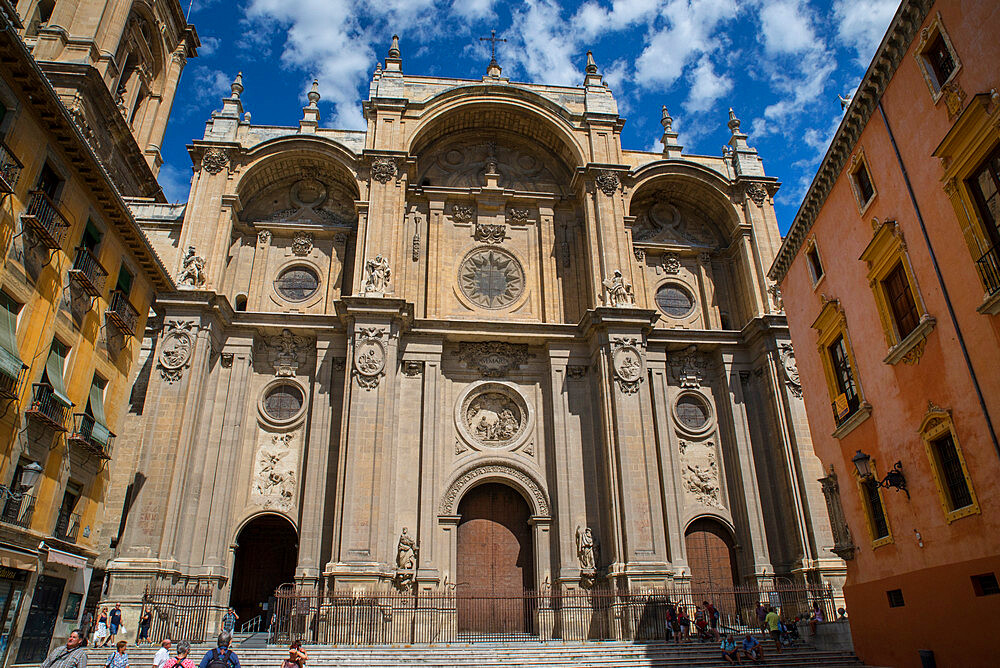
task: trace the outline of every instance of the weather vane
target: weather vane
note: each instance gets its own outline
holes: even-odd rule
[[[480,41],[486,41],[491,43],[491,64],[496,62],[495,56],[496,44],[499,42],[505,43],[508,41],[503,38],[496,38],[496,30],[491,30],[491,36],[487,38],[485,37],[479,38]]]

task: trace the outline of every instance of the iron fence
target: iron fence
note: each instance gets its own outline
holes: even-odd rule
[[[345,592],[298,588],[288,585],[276,591],[269,630],[270,643],[288,643],[294,640],[323,644],[366,645],[520,640],[547,641],[623,640],[638,642],[667,641],[669,616],[683,609],[694,631],[697,619],[704,614],[703,601],[711,602],[720,613],[716,623],[719,633],[742,633],[759,631],[756,609],[759,603],[774,606],[788,620],[820,610],[824,619],[833,620],[836,614],[834,593],[830,585],[810,586],[781,585],[720,588],[710,585],[694,585],[684,588],[661,588],[638,591],[621,591],[605,585],[588,590],[496,593],[488,592]]]
[[[207,641],[211,632],[209,625],[212,612],[211,602],[212,590],[209,586],[189,588],[164,585],[162,586],[147,586],[143,596],[143,605],[152,609],[152,622],[150,628],[150,637],[155,644],[164,638],[181,639],[194,643]]]
[[[1000,290],[1000,246],[993,246],[976,261],[981,276],[985,287],[988,294],[992,295]]]

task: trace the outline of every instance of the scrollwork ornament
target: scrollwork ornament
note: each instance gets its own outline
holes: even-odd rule
[[[198,327],[196,321],[170,321],[165,326],[165,332],[161,342],[157,365],[161,378],[169,384],[179,381],[183,375],[183,371],[189,366],[194,344],[194,333]]]
[[[623,394],[636,394],[645,374],[645,363],[641,343],[637,338],[617,338],[612,341],[612,347],[611,358],[614,377]]]
[[[616,172],[609,170],[602,170],[595,178],[595,182],[602,192],[609,197],[614,195],[619,188],[621,183]]]
[[[359,385],[366,390],[371,390],[377,387],[385,373],[386,355],[386,347],[383,341],[386,337],[385,331],[376,327],[370,328],[361,328],[357,335],[354,354],[354,375]]]
[[[483,243],[490,244],[501,244],[506,238],[506,225],[502,223],[476,223],[475,239]]]
[[[229,165],[229,158],[224,150],[216,148],[212,148],[206,151],[202,159],[202,167],[210,174],[215,175],[221,171]]]
[[[307,256],[312,252],[314,245],[314,239],[312,234],[301,231],[297,231],[294,236],[291,249],[294,255],[302,257]]]
[[[663,255],[663,268],[666,274],[676,275],[680,272],[681,266],[680,256],[677,253],[669,252]]]
[[[762,184],[758,182],[747,183],[746,190],[747,197],[751,199],[757,206],[762,208],[768,196],[767,188]]]
[[[468,205],[456,204],[452,206],[452,219],[455,223],[462,224],[468,224],[475,218],[475,207]]]
[[[397,176],[397,164],[395,159],[388,157],[380,157],[375,159],[372,163],[371,169],[372,177],[377,181],[384,184]]]

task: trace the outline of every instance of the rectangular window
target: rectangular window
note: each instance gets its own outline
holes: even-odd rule
[[[41,191],[48,195],[53,200],[57,199],[63,180],[50,166],[47,162],[42,167],[36,186],[36,189]]]
[[[883,287],[897,330],[899,340],[903,339],[918,326],[920,318],[918,311],[903,264],[899,261],[882,282]]]
[[[111,434],[107,426],[107,419],[105,415],[104,403],[105,389],[108,382],[95,373],[89,395],[85,412],[93,418],[93,422],[89,435],[92,440],[106,446],[110,440]]]
[[[43,373],[42,382],[49,384],[52,389],[53,395],[57,401],[67,407],[72,407],[73,403],[67,396],[65,387],[64,378],[65,363],[70,349],[57,340],[53,340]]]
[[[123,263],[120,269],[115,290],[122,292],[127,297],[130,295],[133,282],[133,276]]]
[[[982,596],[996,595],[1000,593],[1000,585],[994,572],[971,577],[974,592],[977,597]]]
[[[895,589],[893,590],[888,590],[887,592],[888,603],[890,608],[902,607],[905,605],[903,595],[901,589]]]
[[[814,285],[824,276],[824,270],[816,247],[814,243],[808,250],[806,254],[807,259],[812,281]]]
[[[949,503],[949,512],[972,505],[972,498],[956,447],[950,432],[932,442],[932,447]]]
[[[955,62],[945,40],[943,35],[939,32],[929,48],[924,53],[936,79],[938,89],[944,84],[955,70]]]
[[[854,413],[858,408],[860,403],[843,334],[839,334],[828,348],[832,368],[834,375],[837,389],[846,405],[846,412],[839,411],[841,420]]]
[[[878,540],[889,536],[888,524],[879,492],[878,483],[874,480],[866,480],[861,483],[863,490],[871,524],[873,536],[873,540]]]
[[[95,255],[97,254],[97,250],[102,238],[102,234],[91,220],[88,220],[87,224],[84,230],[80,245]]]
[[[871,200],[874,195],[874,188],[865,162],[861,162],[856,170],[852,174],[860,201],[862,205],[866,205]]]
[[[1000,145],[993,152],[973,174],[968,183],[992,245],[995,247],[1000,246]]]
[[[4,292],[0,292],[0,377],[0,389],[6,388],[12,393],[24,366],[19,354],[16,331],[18,315],[22,307],[12,298]]]

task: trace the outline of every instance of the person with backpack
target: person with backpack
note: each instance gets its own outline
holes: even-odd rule
[[[208,651],[199,664],[199,668],[241,668],[239,660],[236,654],[229,649],[232,641],[232,635],[228,632],[224,631],[218,635],[217,648]]]
[[[188,657],[190,650],[190,642],[185,640],[178,643],[175,658],[164,664],[163,668],[195,668],[194,661]]]

